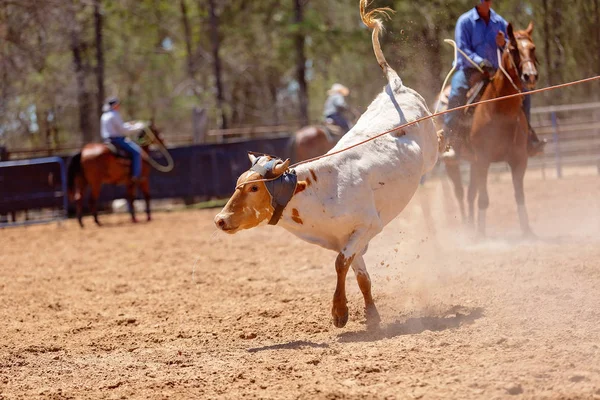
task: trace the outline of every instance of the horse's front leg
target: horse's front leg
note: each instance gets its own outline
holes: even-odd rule
[[[147,219],[147,221],[151,221],[150,197],[150,192],[148,178],[147,176],[146,179],[140,183],[140,189],[142,192],[145,200]]]
[[[517,203],[518,215],[521,229],[524,236],[534,236],[534,235],[529,224],[528,214],[525,202],[524,187],[524,177],[527,165],[527,155],[515,161],[510,163],[512,178],[516,203]]]
[[[477,163],[473,162],[470,165],[470,175],[468,191],[467,195],[468,209],[468,224],[472,227],[474,223],[475,219],[474,203],[478,193],[479,185],[479,179],[481,175],[481,172]]]
[[[366,268],[366,265],[362,255],[358,255],[353,259],[352,265],[357,281],[359,287],[363,295],[365,304],[365,315],[368,328],[374,328],[378,327],[381,320],[373,299],[371,292],[371,280]]]
[[[487,187],[487,182],[490,163],[478,163],[476,168],[478,172],[477,180],[479,196],[478,197],[478,231],[479,235],[484,236],[486,235],[486,213],[489,206],[489,199]]]
[[[464,204],[464,189],[461,176],[460,169],[460,164],[458,160],[452,160],[444,159],[445,168],[448,176],[452,182],[454,187],[454,193],[458,203],[463,223],[467,222]]]
[[[134,202],[136,190],[136,186],[133,182],[129,182],[127,186],[127,198],[128,208],[131,215],[131,218],[133,223],[137,223],[137,220],[135,214]]]
[[[98,218],[97,203],[98,199],[100,195],[101,185],[101,183],[96,183],[98,184],[90,185],[91,189],[89,201],[90,206],[90,210],[93,215],[95,223],[99,226],[101,226],[101,224]],[[81,220],[80,223],[81,225]]]

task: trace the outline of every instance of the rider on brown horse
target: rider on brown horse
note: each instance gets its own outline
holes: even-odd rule
[[[131,172],[133,182],[141,180],[142,166],[142,156],[140,147],[126,136],[129,134],[139,132],[143,126],[125,124],[122,119],[119,112],[120,104],[118,98],[114,97],[108,100],[108,109],[101,115],[101,133],[102,137],[105,141],[126,152],[131,156],[132,162]]]
[[[346,101],[345,97],[349,95],[349,89],[343,85],[338,83],[334,83],[328,93],[328,97],[325,102],[323,115],[326,122],[328,122],[338,126],[343,130],[342,134],[344,134],[350,130],[350,126],[345,114],[351,111]]]
[[[478,4],[473,8],[459,17],[455,31],[455,41],[459,49],[468,55],[472,63],[459,53],[457,61],[456,71],[452,79],[450,95],[448,99],[448,110],[463,105],[467,102],[467,94],[471,87],[483,80],[488,82],[498,67],[496,36],[500,30],[506,38],[507,22],[491,8],[492,0],[478,0]],[[462,118],[465,112],[459,111],[446,114],[444,120],[446,135],[457,152],[469,130],[461,129]],[[529,124],[528,137],[528,152],[530,156],[540,153],[545,145],[545,140],[541,142]],[[524,96],[523,107],[528,123],[529,123],[531,103],[530,96]],[[479,85],[479,94],[483,93],[484,85]],[[474,67],[473,63],[479,66],[479,70]],[[467,112],[473,112],[470,107]]]

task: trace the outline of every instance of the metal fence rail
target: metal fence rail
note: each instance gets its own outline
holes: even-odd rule
[[[9,223],[6,216],[0,222],[0,227],[7,226],[39,223],[67,218],[67,191],[66,170],[64,160],[58,157],[50,157],[37,159],[0,162],[0,215],[6,215],[21,211],[27,211],[35,209],[49,209],[60,210],[49,215],[44,215],[39,218],[18,222]]]

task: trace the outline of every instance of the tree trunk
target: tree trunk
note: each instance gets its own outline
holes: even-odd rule
[[[97,93],[97,120],[99,120],[102,114],[102,109],[105,98],[104,75],[104,65],[103,38],[103,17],[101,7],[101,0],[94,0],[94,10],[95,32],[96,60],[96,67],[95,71],[96,75]]]
[[[564,64],[564,50],[562,42],[562,29],[563,19],[561,6],[563,1],[554,0],[552,5],[551,20],[551,25],[553,29],[551,37],[554,41],[555,57],[553,59],[552,69],[554,76],[558,81],[562,81],[562,75]]]
[[[186,48],[187,64],[187,72],[189,79],[194,80],[195,76],[195,70],[193,57],[192,46],[191,28],[190,27],[187,8],[186,1],[184,0],[180,0],[181,19],[184,31],[184,36]]]
[[[543,0],[543,19],[544,55],[546,67],[546,72],[549,86],[553,86],[555,81],[553,76],[552,59],[551,44],[550,39],[551,35],[549,25],[550,13],[548,5],[548,0]],[[553,95],[547,94],[545,99],[551,100]]]
[[[220,49],[219,28],[219,19],[216,12],[216,7],[215,0],[209,0],[210,28],[210,33],[212,45],[213,65],[215,77],[217,93],[217,108],[219,109],[220,117],[220,128],[225,129],[228,127],[227,120],[224,108],[224,97],[222,81],[222,73],[221,62],[219,53]]]
[[[594,0],[595,20],[594,25],[595,23],[595,46],[596,50],[591,54],[596,54],[595,61],[596,61],[595,72],[596,75],[600,75],[600,0]]]
[[[77,85],[77,93],[79,108],[79,124],[82,137],[84,144],[94,141],[95,137],[93,130],[93,125],[90,119],[91,107],[90,94],[86,87],[86,70],[83,58],[83,46],[82,46],[79,34],[75,28],[71,32],[71,48],[73,56],[73,61],[75,74]]]
[[[302,26],[303,20],[303,0],[294,0],[295,20],[297,30],[295,36],[296,59],[297,79],[299,87],[299,118],[302,125],[309,125],[308,104],[308,95],[306,77],[306,68],[305,43],[305,37]]]

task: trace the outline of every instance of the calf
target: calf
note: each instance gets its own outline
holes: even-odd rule
[[[363,258],[370,240],[404,209],[416,191],[422,175],[431,170],[438,159],[438,137],[432,120],[426,120],[339,153],[300,165],[294,170],[288,170],[289,162],[269,156],[250,156],[252,167],[240,176],[234,193],[223,209],[215,218],[216,227],[230,234],[266,223],[278,224],[302,239],[338,253],[335,263],[337,283],[333,299],[332,316],[335,327],[344,327],[348,319],[348,312],[344,280],[351,265],[365,301],[367,325],[379,325],[380,318],[371,294],[371,281]],[[353,127],[328,154],[347,148],[381,133],[430,114],[425,101],[417,92],[404,86],[399,76],[388,64],[381,50],[379,38],[383,23],[376,16],[386,13],[386,9],[376,9],[366,13],[367,0],[360,0],[360,13],[363,21],[372,31],[372,42],[376,58],[386,77],[388,83]]]

